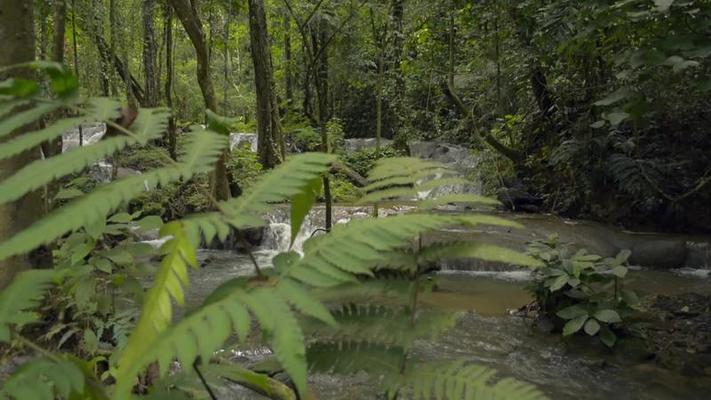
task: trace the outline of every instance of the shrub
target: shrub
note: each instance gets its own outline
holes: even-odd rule
[[[584,248],[573,253],[569,244],[562,244],[557,236],[553,235],[545,240],[538,240],[531,243],[528,250],[530,255],[544,263],[543,267],[535,270],[535,278],[529,289],[535,297],[544,315],[552,318],[562,326],[562,335],[567,336],[583,331],[590,336],[598,336],[606,346],[612,347],[616,342],[615,328],[623,323],[623,318],[629,315],[639,300],[633,291],[624,289],[623,284],[628,269],[625,265],[630,254],[630,250],[623,250],[616,257],[604,258],[594,254],[589,254]]]

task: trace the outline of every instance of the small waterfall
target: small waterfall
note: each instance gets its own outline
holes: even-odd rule
[[[243,143],[249,143],[250,148],[252,152],[257,152],[258,138],[257,134],[253,133],[230,133],[230,149],[232,150]]]
[[[470,150],[464,147],[445,143],[429,142],[411,142],[409,145],[410,152],[413,157],[439,162],[448,166],[457,171],[465,177],[472,180],[472,184],[466,185],[450,185],[441,187],[426,193],[421,193],[418,197],[421,199],[437,197],[442,195],[466,193],[471,194],[482,194],[483,190],[483,186],[480,176],[476,174],[481,159]]]
[[[376,138],[353,138],[349,139],[345,139],[344,144],[344,149],[349,152],[351,152],[366,149],[375,149],[377,140]],[[381,147],[387,146],[391,145],[393,141],[388,139],[381,139]]]

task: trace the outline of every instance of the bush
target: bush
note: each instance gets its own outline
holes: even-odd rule
[[[350,152],[346,153],[341,156],[341,161],[354,170],[363,176],[367,176],[368,172],[373,168],[378,159],[396,157],[402,154],[389,145],[381,147],[379,154],[374,148],[367,148],[358,150],[354,152]]]
[[[234,148],[226,164],[230,178],[243,190],[248,187],[262,175],[263,171],[263,167],[258,160],[258,155],[251,151],[249,143],[243,143]]]
[[[529,245],[528,253],[544,263],[544,267],[536,269],[534,282],[529,287],[541,309],[542,313],[562,325],[562,332],[565,337],[582,331],[591,336],[598,336],[606,346],[613,347],[617,339],[614,329],[623,323],[623,317],[629,316],[638,302],[637,295],[632,291],[623,289],[623,281],[628,271],[625,265],[630,254],[629,250],[624,250],[612,259],[588,253],[584,248],[572,254],[570,244],[561,244],[558,237],[554,235],[545,240],[534,241]]]

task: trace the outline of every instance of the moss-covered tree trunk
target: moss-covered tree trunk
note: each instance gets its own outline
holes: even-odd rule
[[[159,88],[160,82],[157,64],[157,57],[158,47],[154,25],[156,2],[155,0],[143,0],[142,7],[143,29],[143,64],[144,68],[145,106],[150,107],[156,107],[159,102]]]
[[[210,74],[209,65],[209,51],[200,19],[195,8],[191,5],[189,0],[169,0],[190,39],[196,52],[197,60],[197,78],[203,97],[206,107],[211,110],[217,112],[218,106],[213,84]],[[213,198],[217,200],[225,200],[231,197],[227,175],[226,161],[228,154],[226,150],[220,157],[211,176],[211,190]]]
[[[32,1],[6,0],[0,0],[0,67],[21,63],[34,60],[34,52],[35,48],[33,26],[33,12]],[[3,241],[31,224],[41,216],[43,211],[41,193],[37,190],[12,203],[0,204],[0,241]],[[5,179],[27,164],[40,158],[40,149],[36,148],[25,152],[16,156],[0,160],[0,181]],[[0,261],[0,289],[4,288],[12,279],[16,273],[23,269],[31,267],[29,256],[18,256]],[[2,140],[8,140],[21,134],[31,127],[23,127]],[[9,77],[0,75],[0,81]]]
[[[266,17],[263,0],[248,0],[249,11],[250,45],[254,69],[255,79],[257,110],[258,152],[260,161],[265,168],[272,168],[281,163],[285,157],[285,146],[281,130],[278,106],[276,98],[272,64]]]

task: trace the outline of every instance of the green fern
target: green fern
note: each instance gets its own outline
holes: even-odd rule
[[[0,139],[11,134],[11,133],[20,128],[36,122],[45,115],[53,112],[65,107],[65,104],[61,102],[44,102],[34,107],[12,114],[9,116],[0,120]]]
[[[301,194],[310,187],[312,181],[327,172],[330,165],[336,158],[332,155],[320,153],[306,153],[292,157],[258,181],[247,191],[239,197],[219,204],[219,212],[200,214],[187,218],[185,222],[192,234],[197,235],[200,231],[208,243],[216,236],[223,241],[230,232],[230,227],[241,229],[263,225],[265,221],[261,216],[269,210],[272,204],[290,200],[294,197]]]
[[[54,211],[33,225],[0,244],[0,260],[29,251],[40,245],[51,242],[66,233],[97,222],[105,218],[107,214],[115,210],[121,205],[143,192],[182,179],[186,179],[198,173],[209,171],[226,144],[226,138],[210,132],[200,130],[191,132],[186,146],[182,149],[180,161],[176,165],[152,170],[141,175],[123,178],[81,197]]]
[[[36,321],[37,315],[30,311],[39,305],[39,303],[44,296],[46,290],[51,286],[56,275],[55,271],[47,270],[32,270],[22,272],[15,277],[11,284],[0,292],[0,342],[9,342],[11,338],[10,327],[14,326],[18,329],[27,324]]]
[[[128,146],[136,144],[145,145],[151,140],[159,138],[164,130],[169,115],[167,110],[159,110],[143,109],[132,127],[133,136],[120,136],[104,139],[94,145],[82,147],[47,159],[36,161],[25,167],[4,181],[0,182],[0,204],[16,200],[28,192],[39,188],[55,180],[73,173],[79,172],[96,161],[103,159]]]
[[[386,201],[408,201],[417,200],[421,193],[452,185],[464,185],[472,183],[458,176],[456,172],[443,164],[431,161],[405,157],[380,159],[369,175],[370,184],[362,189],[367,193],[359,200],[359,204],[374,204]],[[425,208],[433,208],[437,206],[452,203],[492,205],[499,205],[498,201],[486,197],[473,194],[459,194],[455,195],[442,196],[438,199],[431,199],[421,204]]]
[[[385,255],[390,255],[394,251],[411,245],[413,239],[422,234],[443,228],[462,225],[475,226],[479,224],[485,224],[501,226],[518,227],[516,223],[496,217],[483,215],[457,216],[418,214],[410,214],[378,219],[355,220],[335,227],[330,234],[307,241],[304,246],[304,257],[288,269],[288,276],[317,287],[327,287],[355,281],[355,275],[373,276],[372,270],[380,265]]]
[[[73,395],[82,395],[81,398],[95,398],[85,395],[85,379],[83,371],[70,361],[62,360],[52,360],[45,358],[38,358],[28,362],[20,367],[5,381],[0,389],[0,399],[18,399],[53,400],[58,397],[69,398]]]
[[[397,390],[399,397],[415,400],[446,399],[479,400],[498,400],[505,399],[528,400],[541,400],[546,398],[540,391],[533,386],[510,378],[495,381],[494,377],[496,373],[493,369],[477,365],[469,364],[464,361],[444,361],[429,363],[420,363],[416,366],[402,375]]]
[[[173,316],[171,300],[175,300],[181,306],[184,302],[184,296],[183,287],[188,285],[188,267],[198,268],[195,252],[195,244],[190,241],[179,221],[163,225],[161,236],[173,236],[161,248],[164,257],[154,279],[153,285],[146,294],[140,318],[130,337],[128,342],[118,362],[119,368],[114,374],[116,378],[116,395],[120,398],[127,396],[134,384],[135,378],[146,364],[140,362],[145,356],[156,344],[155,339],[166,330]]]
[[[84,115],[74,118],[62,119],[40,130],[25,133],[7,142],[0,145],[0,159],[7,158],[51,140],[61,135],[71,129],[85,122],[98,121],[107,121],[116,119],[120,114],[120,102],[106,98],[91,98],[88,102]]]

